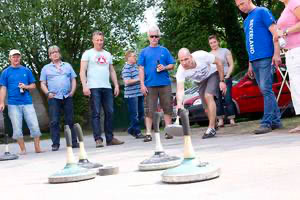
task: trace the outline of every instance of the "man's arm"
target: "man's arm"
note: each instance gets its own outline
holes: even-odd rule
[[[83,90],[83,94],[86,96],[90,96],[91,92],[90,94],[90,90],[87,85],[87,80],[86,73],[88,65],[88,61],[81,61],[80,66],[80,79],[82,84]]]
[[[54,97],[56,95],[53,93],[49,92],[46,81],[41,81],[41,88],[42,90],[46,95],[49,99]]]
[[[158,72],[164,71],[165,70],[166,71],[175,69],[174,68],[174,64],[170,64],[166,66],[164,66],[161,64],[160,64],[157,66]]]
[[[147,95],[148,91],[144,83],[144,75],[145,77],[144,72],[144,68],[143,66],[139,66],[139,76],[141,88],[141,91],[144,95],[145,96]]]
[[[5,86],[0,86],[0,111],[2,112],[4,110],[5,106],[5,102],[6,94],[7,90]]]
[[[230,51],[229,52],[226,57],[227,61],[229,66],[228,71],[225,78],[227,79],[230,78],[230,77],[232,73],[234,68],[234,64],[232,55]]]
[[[109,65],[110,72],[110,76],[112,81],[114,85],[114,95],[117,96],[119,95],[119,86],[117,78],[117,75],[115,70],[112,64]]]
[[[71,81],[71,89],[70,96],[72,97],[74,94],[76,90],[76,83],[77,85],[76,80],[74,77]]]
[[[216,57],[214,63],[215,64],[216,64],[219,75],[220,81],[219,85],[220,89],[224,95],[226,93],[226,89],[227,89],[226,85],[224,81],[224,67],[221,61],[221,60]]]
[[[277,67],[281,64],[280,49],[279,45],[278,40],[273,40],[274,48],[274,54],[272,58],[272,65],[275,65]],[[273,37],[277,35],[276,33],[277,29],[277,25],[276,24],[272,24],[269,28],[269,31],[272,33]]]
[[[135,84],[139,82],[140,82],[139,78],[135,79],[124,80],[124,82],[126,86]]]
[[[184,82],[177,82],[176,93],[177,106],[176,108],[177,110],[181,108],[184,108],[183,102],[184,94]]]

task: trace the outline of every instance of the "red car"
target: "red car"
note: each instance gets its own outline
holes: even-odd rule
[[[236,115],[244,115],[256,113],[263,113],[264,107],[263,101],[263,97],[260,91],[255,79],[250,79],[244,71],[241,79],[238,75],[233,78],[232,99],[235,105]],[[185,101],[185,106],[189,111],[190,122],[195,122],[207,120],[207,117],[203,108],[200,97],[197,96]],[[279,106],[283,111],[287,108],[293,109],[291,101],[290,90],[284,82],[279,99]],[[273,84],[273,90],[277,98],[278,95],[283,82],[283,76],[287,73],[286,68],[283,66],[278,69],[275,70],[273,76],[274,77]],[[280,71],[282,74],[281,76]],[[287,81],[288,83],[288,76]]]

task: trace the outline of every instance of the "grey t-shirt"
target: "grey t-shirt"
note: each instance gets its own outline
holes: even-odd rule
[[[226,75],[228,71],[229,67],[229,65],[227,59],[227,55],[231,54],[230,53],[230,51],[226,48],[219,48],[216,53],[217,54],[215,54],[217,58],[221,60],[224,67],[224,75]]]

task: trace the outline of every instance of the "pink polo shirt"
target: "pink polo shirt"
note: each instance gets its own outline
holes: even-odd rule
[[[296,8],[300,6],[300,1],[298,0],[289,0],[288,4],[285,8],[281,14],[280,18],[279,18],[277,23],[278,27],[282,30],[284,30],[294,25],[300,21],[294,14],[293,12]],[[290,49],[297,48],[295,47],[300,47],[300,32],[297,32],[293,33],[289,33],[287,37],[287,44],[285,48]]]

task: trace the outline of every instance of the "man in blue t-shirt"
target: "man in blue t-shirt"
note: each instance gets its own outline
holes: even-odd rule
[[[11,65],[2,72],[0,79],[0,111],[3,111],[5,107],[5,101],[6,93],[8,96],[8,114],[10,118],[12,124],[13,130],[13,139],[16,139],[19,145],[21,150],[20,154],[26,154],[26,150],[24,141],[23,136],[22,129],[23,115],[30,131],[31,137],[35,138],[34,139],[35,153],[41,153],[40,142],[40,136],[41,134],[35,110],[32,103],[32,99],[29,90],[35,89],[35,80],[31,71],[20,64],[21,60],[21,55],[20,51],[15,49],[10,51],[9,58]]]
[[[262,134],[270,132],[274,129],[283,127],[280,120],[281,115],[274,93],[272,89],[274,64],[277,67],[281,63],[280,52],[278,42],[273,42],[273,35],[276,30],[276,26],[274,17],[268,9],[263,7],[256,7],[251,0],[235,0],[237,7],[243,12],[248,14],[248,15],[244,22],[244,29],[246,37],[246,45],[249,57],[249,67],[248,74],[250,78],[255,78],[262,93],[264,98],[264,115],[260,123],[260,127],[253,132],[256,134]]]
[[[159,99],[159,103],[164,112],[164,118],[166,126],[172,123],[172,113],[173,111],[172,104],[171,83],[168,71],[174,69],[175,60],[170,53],[167,48],[159,45],[160,33],[160,29],[156,26],[151,26],[147,32],[150,45],[142,50],[139,56],[138,62],[139,68],[139,75],[141,87],[141,90],[145,97],[145,112],[146,116],[145,121],[147,131],[145,136],[144,142],[148,142],[152,140],[151,134],[152,120],[153,113],[157,110],[158,99]],[[166,133],[165,136],[166,139],[170,139],[173,137]]]

